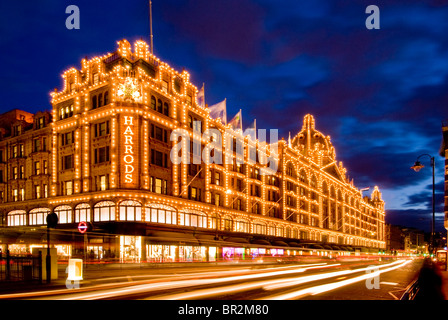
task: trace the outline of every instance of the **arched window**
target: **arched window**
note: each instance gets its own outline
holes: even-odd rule
[[[156,110],[156,98],[153,96],[151,96],[151,109]]]
[[[70,206],[66,205],[62,205],[55,208],[54,211],[57,215],[58,217],[58,222],[59,224],[68,223],[72,223],[72,209]]]
[[[159,99],[157,102],[157,110],[159,113],[163,113],[163,105],[161,100]]]
[[[90,206],[86,203],[77,204],[74,210],[75,212],[75,222],[78,223],[82,221],[89,222],[91,221],[91,210]]]
[[[92,96],[91,101],[91,107],[92,109],[96,109],[98,105],[97,104],[97,96],[95,95],[96,96]]]
[[[270,235],[275,236],[275,232],[276,230],[275,225],[269,225],[268,228],[268,235]]]
[[[14,211],[10,211],[7,215],[7,225],[10,226],[25,226],[26,224],[26,211],[24,210],[12,210]]]
[[[159,204],[152,204],[147,207],[146,206],[145,217],[145,221],[150,222],[156,223],[177,224],[177,214],[175,209],[171,207]]]
[[[119,216],[121,221],[141,221],[141,214],[142,210],[141,209],[141,205],[139,202],[132,200],[126,200],[119,203]]]
[[[164,115],[169,116],[169,104],[165,102],[164,104],[163,113]]]
[[[282,226],[277,226],[276,230],[277,236],[284,237],[284,227]]]
[[[94,205],[94,221],[98,222],[103,221],[114,221],[115,219],[115,203],[111,201],[101,201]]]
[[[299,181],[306,184],[307,182],[307,178],[305,170],[301,169],[303,170],[300,170],[299,175]]]
[[[98,108],[102,107],[103,98],[103,94],[101,92],[98,96]]]
[[[324,182],[322,186],[322,191],[324,195],[328,195],[329,193],[328,187],[326,182]]]
[[[231,217],[225,216],[223,220],[223,224],[224,224],[223,226],[225,231],[233,231],[233,219]]]
[[[253,225],[253,233],[258,234],[266,234],[267,229],[266,224],[259,222],[255,222]]]
[[[36,209],[32,209],[29,213],[29,225],[41,225],[46,224],[46,216],[51,212],[50,209],[46,208],[34,208]]]
[[[249,231],[249,222],[248,222],[244,220],[236,220],[235,223],[235,231],[239,232],[243,232],[248,233]]]
[[[335,191],[334,186],[331,186],[330,189],[330,194],[331,198],[335,199],[336,198],[336,194]]]
[[[310,184],[312,188],[317,189],[317,180],[315,176],[313,175],[311,179],[311,183]]]
[[[286,167],[286,173],[288,176],[295,177],[295,173],[294,166],[290,163],[288,163]]]
[[[104,105],[108,105],[109,103],[108,91],[105,91],[104,96]]]
[[[180,212],[179,215],[180,226],[181,225],[194,227],[207,228],[207,217],[204,213],[198,212]]]

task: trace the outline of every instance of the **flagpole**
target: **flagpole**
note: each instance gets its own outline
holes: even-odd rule
[[[240,114],[240,130],[243,131],[242,126],[242,111],[241,108],[239,112]]]
[[[150,0],[149,3],[149,7],[150,23],[150,40],[151,54],[153,54],[153,37],[152,20],[152,1]]]
[[[224,100],[224,115],[225,119],[224,120],[226,126],[227,124],[227,117],[226,102],[226,97]]]
[[[254,124],[255,136],[255,140],[257,140],[257,134],[256,123],[256,119],[254,119]]]

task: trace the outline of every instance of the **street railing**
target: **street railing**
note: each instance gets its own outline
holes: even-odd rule
[[[40,282],[42,281],[42,257],[40,252],[39,255],[11,255],[7,249],[6,254],[0,253],[0,281],[31,281],[36,280]]]

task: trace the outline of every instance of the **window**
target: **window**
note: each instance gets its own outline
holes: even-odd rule
[[[22,210],[14,210],[10,212],[9,212],[7,216],[7,225],[10,226],[25,226],[26,224],[26,211]]]
[[[74,109],[73,104],[69,105],[60,107],[59,112],[59,120],[62,120],[73,116],[73,113]]]
[[[168,82],[164,80],[162,80],[162,89],[164,92],[168,92]]]
[[[139,202],[130,200],[125,200],[127,201],[122,201],[119,206],[119,210],[120,220],[123,221],[140,221],[142,220],[141,209],[141,205]]]
[[[151,137],[163,142],[167,143],[168,141],[168,131],[164,129],[154,125],[151,125]]]
[[[35,162],[34,163],[34,175],[39,175],[40,173],[40,163],[41,162],[37,161]]]
[[[114,221],[115,219],[115,203],[111,201],[102,201],[94,205],[94,221]]]
[[[151,163],[158,166],[167,168],[168,167],[168,163],[167,154],[164,153],[156,150],[152,150],[151,155]]]
[[[236,230],[234,231],[241,232],[249,232],[249,223],[245,221],[237,220],[236,223]]]
[[[89,205],[85,203],[81,203],[83,204],[78,204],[75,208],[75,223],[78,223],[82,221],[89,222],[91,221],[91,216],[90,218],[91,212],[91,210]]]
[[[108,91],[105,91],[104,96],[104,105],[108,105],[109,103],[109,96]]]
[[[163,113],[163,104],[161,100],[159,99],[157,102],[157,110],[159,113]]]
[[[62,205],[64,206],[59,206],[54,209],[54,212],[57,214],[58,218],[58,223],[64,224],[65,223],[72,223],[72,209],[71,207],[67,205]]]
[[[72,195],[73,193],[73,181],[65,181],[63,185],[64,187],[63,194],[66,195]]]
[[[18,179],[18,167],[13,167],[13,179]]]
[[[47,160],[43,160],[43,174],[48,174],[48,162]]]
[[[18,156],[18,145],[16,145],[12,147],[12,154],[13,158],[17,158]]]
[[[99,73],[97,72],[95,73],[93,73],[93,84],[95,85],[99,83]]]
[[[20,173],[19,178],[21,179],[25,179],[25,170],[24,166],[20,166]]]
[[[95,95],[96,96],[92,96],[91,101],[91,107],[92,109],[96,109],[98,105],[97,104],[97,96]]]
[[[255,223],[253,226],[253,233],[258,234],[266,234],[266,225],[258,223]]]
[[[40,129],[45,127],[45,117],[40,117],[36,119],[35,123],[36,129]]]
[[[12,154],[13,158],[23,157],[24,155],[24,145],[22,144],[18,144],[20,145],[14,145],[12,148]]]
[[[165,102],[163,108],[163,114],[167,116],[169,116],[169,104]]]
[[[110,121],[106,121],[94,125],[94,136],[97,137],[105,136],[109,134],[110,133],[109,122]]]
[[[104,136],[108,134],[109,134],[109,121],[105,121],[105,122],[94,124],[93,128],[94,130],[94,137]]]
[[[234,209],[241,211],[243,210],[242,205],[242,203],[241,198],[240,200],[239,198],[235,200],[234,205]]]
[[[156,98],[153,96],[151,96],[151,109],[156,110]]]
[[[41,194],[41,189],[40,185],[35,185],[34,188],[34,198],[36,199],[40,199],[42,195]]]
[[[94,162],[95,164],[107,162],[110,160],[109,146],[105,146],[107,147],[96,148],[94,151]]]
[[[61,145],[63,146],[72,144],[74,141],[74,131],[70,131],[72,132],[63,133],[61,137]]]
[[[159,179],[161,178],[151,177],[151,183],[150,190],[155,193],[162,194],[168,194],[167,185],[167,180]]]
[[[74,156],[72,155],[62,156],[62,170],[74,169]]]
[[[180,226],[181,225],[182,225],[194,227],[207,228],[207,217],[205,214],[187,213],[179,213]]]
[[[13,126],[13,136],[17,136],[21,134],[22,132],[22,126],[20,125],[17,125]]]
[[[147,207],[145,213],[145,221],[156,223],[177,224],[177,214],[175,210],[169,207],[163,206],[154,205],[154,207]]]
[[[18,194],[18,189],[13,189],[12,192],[13,201],[19,201]]]
[[[289,163],[286,168],[286,174],[289,176],[294,177],[294,168],[292,164],[290,163]]]
[[[194,187],[189,187],[189,199],[197,201],[201,201],[201,189]]]
[[[101,92],[98,96],[98,108],[102,107],[103,105],[103,96]]]
[[[34,208],[36,209],[32,209],[29,213],[29,225],[41,225],[46,224],[46,216],[50,213],[50,209],[46,208]]]
[[[100,190],[103,191],[108,189],[109,187],[109,179],[108,175],[101,175],[99,181],[100,179]]]
[[[49,185],[45,184],[43,186],[43,196],[44,198],[48,198],[48,186]]]
[[[219,186],[220,184],[221,186],[221,173],[219,172],[215,172],[215,184]]]
[[[39,137],[38,139],[34,139],[33,142],[33,152],[37,152],[41,151],[41,140]]]
[[[214,196],[214,205],[215,205],[219,206],[221,203],[221,195],[219,193],[215,193]]]
[[[102,175],[100,176],[95,176],[94,181],[95,190],[97,191],[101,191],[108,190],[109,188],[109,175]]]

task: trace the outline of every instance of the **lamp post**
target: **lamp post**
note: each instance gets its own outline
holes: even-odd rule
[[[430,158],[430,162],[432,167],[432,226],[431,231],[430,250],[430,254],[432,254],[434,250],[434,244],[435,222],[435,161],[434,157],[428,154],[421,154],[417,159],[415,163],[411,168],[412,169],[416,172],[419,172],[424,166],[419,160],[421,157],[426,156]]]

